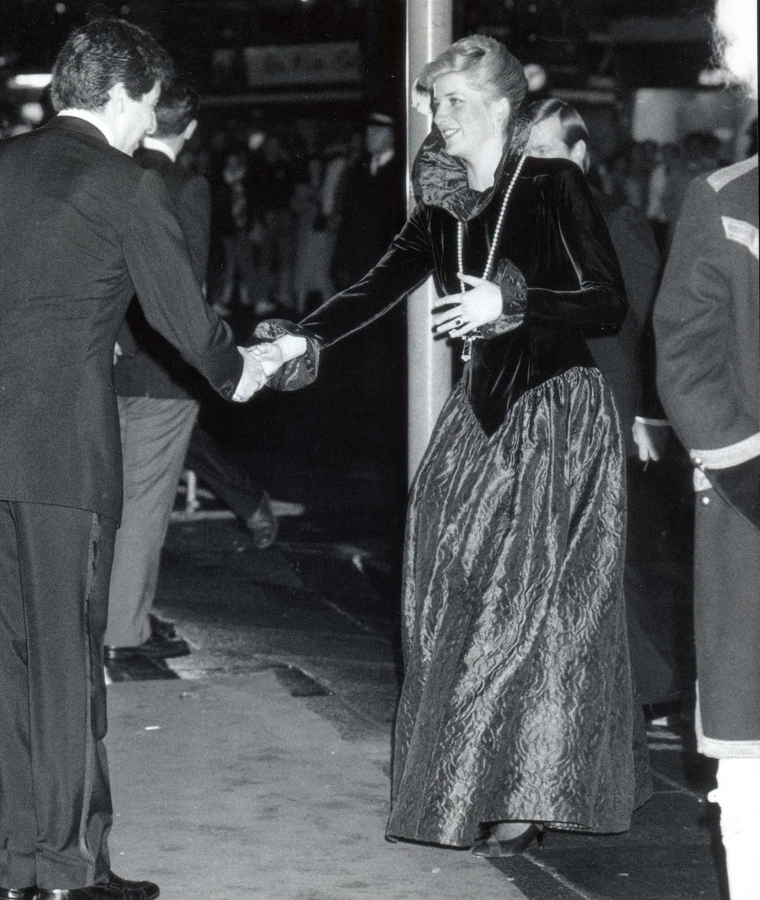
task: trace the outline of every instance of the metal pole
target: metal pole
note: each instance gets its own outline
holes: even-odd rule
[[[439,301],[431,279],[409,296],[407,304],[408,355],[408,470],[410,483],[413,478],[424,452],[441,408],[451,389],[452,375],[451,351],[444,341],[432,341],[430,309]],[[435,58],[452,41],[453,0],[407,0],[406,85],[408,102],[414,80],[425,64]],[[409,173],[419,147],[432,126],[432,120],[411,108],[407,101],[407,169]],[[408,209],[413,209],[414,199],[408,178]]]

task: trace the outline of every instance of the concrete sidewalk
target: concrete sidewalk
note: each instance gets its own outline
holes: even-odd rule
[[[389,780],[387,774],[388,746],[342,739],[336,727],[289,693],[269,668],[258,672],[198,680],[129,681],[110,685],[108,746],[115,814],[110,844],[114,871],[126,877],[155,879],[165,900],[415,900],[426,897],[438,900],[526,900],[523,894],[493,867],[465,852],[385,841],[384,830],[389,808]]]

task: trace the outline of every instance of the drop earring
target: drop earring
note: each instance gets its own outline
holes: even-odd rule
[[[498,138],[500,135],[500,125],[497,119],[494,118],[493,123],[493,132],[494,138]]]

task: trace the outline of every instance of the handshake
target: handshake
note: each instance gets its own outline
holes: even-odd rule
[[[235,402],[245,402],[264,386],[270,377],[278,371],[282,365],[302,355],[306,350],[306,341],[302,336],[284,335],[271,342],[260,343],[247,347],[238,347],[244,363],[243,372],[233,397]]]

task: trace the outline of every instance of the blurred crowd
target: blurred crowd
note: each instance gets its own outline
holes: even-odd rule
[[[347,186],[386,154],[392,154],[396,137],[392,116],[374,111],[363,121],[299,118],[273,129],[234,118],[203,123],[200,134],[181,155],[179,163],[209,180],[213,196],[212,237],[208,277],[209,301],[223,316],[247,328],[251,321],[275,313],[298,319],[362,273],[344,258],[357,238],[348,208],[358,199],[347,194]],[[661,252],[668,249],[688,183],[696,176],[733,162],[723,140],[708,130],[690,132],[677,143],[624,141],[612,157],[593,156],[589,179],[602,192],[641,210],[649,221]],[[14,107],[0,105],[0,139],[32,129],[33,124]],[[395,192],[394,209],[386,211],[392,225],[402,224],[403,174],[396,163],[389,189]],[[757,152],[757,120],[747,129],[745,156]],[[341,227],[347,240],[338,239]],[[367,269],[377,259],[367,258]]]
[[[659,144],[652,140],[629,143],[611,158],[595,160],[590,174],[602,192],[641,209],[649,221],[661,250],[666,250],[670,243],[673,229],[678,218],[688,184],[696,176],[736,161],[727,152],[725,143],[715,134],[709,131],[694,131],[684,136],[680,142]],[[757,152],[757,120],[748,129],[745,155],[749,156]]]
[[[228,319],[247,321],[276,313],[298,319],[347,284],[354,271],[347,257],[353,251],[352,242],[339,240],[341,228],[349,227],[354,196],[349,196],[352,182],[370,171],[374,161],[384,156],[384,165],[395,159],[393,120],[388,116],[374,112],[364,123],[340,123],[329,126],[308,119],[271,132],[233,122],[207,132],[207,138],[183,155],[181,163],[207,178],[212,188],[212,240],[208,278],[209,300],[217,311]],[[394,163],[394,183],[388,185],[394,207],[390,214],[394,226],[401,225],[403,182]],[[392,232],[383,234],[383,240],[392,238]]]

